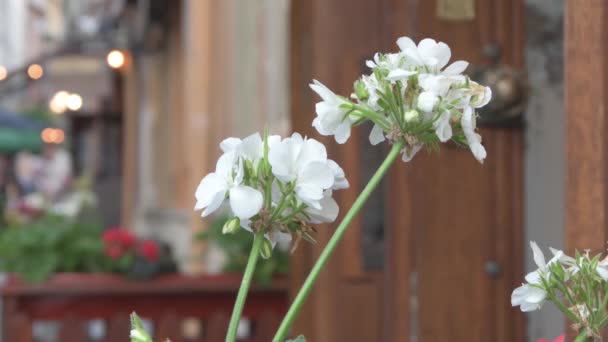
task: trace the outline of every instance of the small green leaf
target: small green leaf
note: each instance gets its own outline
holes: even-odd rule
[[[130,334],[131,342],[152,342],[152,339],[144,329],[140,317],[134,312],[130,315],[131,325],[131,329]]]
[[[302,335],[300,335],[294,339],[287,340],[286,342],[306,342],[306,338]]]

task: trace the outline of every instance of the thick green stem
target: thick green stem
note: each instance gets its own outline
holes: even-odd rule
[[[235,342],[236,338],[237,330],[243,309],[257,261],[264,238],[263,233],[256,233],[254,239],[252,247],[246,267],[243,277],[236,300],[229,325],[228,331],[225,342]]]
[[[275,342],[283,342],[293,322],[321,272],[346,231],[350,224],[362,208],[366,201],[382,179],[403,148],[405,143],[401,141],[394,144],[389,154],[372,177],[343,219],[319,257],[289,309],[272,341]]]

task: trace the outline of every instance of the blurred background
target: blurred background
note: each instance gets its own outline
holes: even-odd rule
[[[339,196],[342,209],[347,208],[385,156],[386,149],[367,146],[368,127],[359,127],[348,144],[340,146],[315,134],[311,126],[316,99],[307,85],[314,77],[345,96],[375,51],[395,51],[397,37],[433,38],[451,45],[453,60],[469,59],[472,78],[492,86],[495,99],[481,117],[482,133],[489,158],[479,166],[468,152],[448,145],[438,154],[417,156],[413,163],[396,165],[347,236],[322,277],[294,330],[314,341],[530,341],[557,336],[567,330],[563,317],[549,307],[527,317],[509,306],[510,293],[532,266],[526,241],[537,240],[545,247],[564,248],[566,151],[564,103],[564,1],[520,0],[220,0],[0,0],[0,197],[1,201],[0,266],[6,274],[2,292],[4,341],[126,341],[129,311],[138,310],[158,338],[170,337],[174,341],[221,341],[251,237],[247,234],[228,240],[220,234],[223,216],[203,220],[194,210],[194,191],[203,176],[214,169],[220,140],[228,136],[244,137],[267,126],[273,134],[287,135],[295,130],[324,141],[331,156],[343,165],[352,187]],[[331,226],[319,228],[319,246],[301,246],[292,254],[280,250],[261,268],[258,283],[249,300],[240,334],[242,341],[268,341],[286,307],[333,230]]]

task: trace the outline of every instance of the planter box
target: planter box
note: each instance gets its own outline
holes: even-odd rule
[[[102,322],[104,334],[99,341],[128,341],[129,327],[129,315],[133,310],[152,323],[156,342],[170,337],[172,342],[189,341],[220,341],[224,339],[225,332],[241,279],[240,275],[197,276],[167,275],[143,282],[131,281],[120,276],[104,274],[55,274],[43,284],[28,284],[13,276],[0,288],[3,304],[3,342],[33,342],[32,323],[36,321],[55,321],[59,325],[57,340],[63,342],[89,341],[88,325],[91,320]],[[242,316],[250,322],[250,334],[241,341],[269,341],[287,307],[287,280],[278,278],[269,288],[252,287]]]

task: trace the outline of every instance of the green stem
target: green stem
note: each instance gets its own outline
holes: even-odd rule
[[[229,325],[228,331],[225,342],[236,342],[236,335],[238,326],[243,309],[257,261],[262,243],[264,239],[263,233],[256,233],[254,239],[252,247],[246,267],[243,277],[236,300]]]
[[[293,322],[321,272],[346,231],[350,224],[362,208],[366,201],[382,179],[403,148],[404,142],[400,141],[394,144],[388,155],[355,201],[353,205],[347,213],[322,252],[312,269],[283,320],[273,339],[273,342],[283,342]]]

